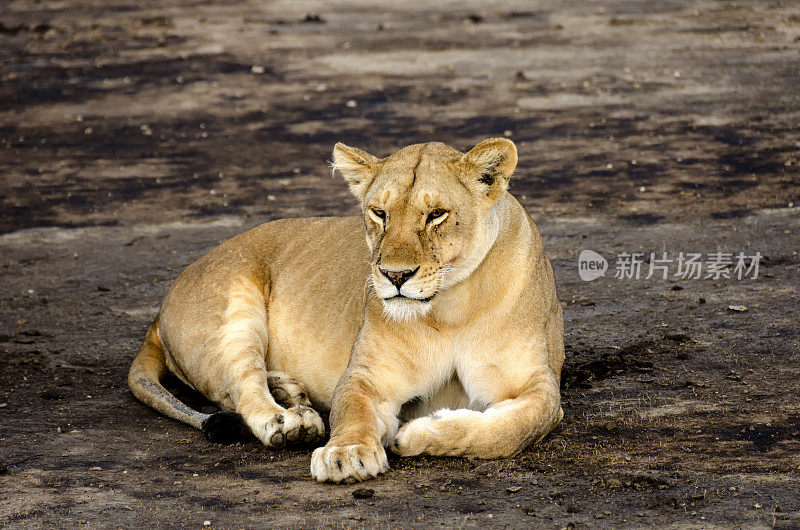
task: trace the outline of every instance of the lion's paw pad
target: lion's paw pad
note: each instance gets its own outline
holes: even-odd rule
[[[293,378],[282,372],[269,372],[267,380],[269,390],[276,402],[283,407],[288,408],[296,406],[304,406],[309,407],[311,403],[303,386]]]
[[[325,434],[325,427],[318,413],[309,407],[303,406],[296,406],[273,416],[267,423],[263,432],[262,441],[268,446],[274,448],[281,448],[287,444],[302,443],[313,443],[323,438]]]

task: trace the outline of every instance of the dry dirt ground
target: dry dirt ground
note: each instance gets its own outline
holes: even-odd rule
[[[250,527],[374,526],[625,527],[800,527],[800,90],[800,6],[794,1],[722,1],[404,2],[400,3],[185,0],[5,0],[0,10],[0,390],[0,526],[187,526]],[[159,416],[134,400],[125,385],[126,371],[163,294],[181,269],[223,239],[266,220],[282,217],[357,213],[355,202],[326,166],[333,143],[340,140],[382,155],[408,143],[438,139],[463,148],[495,135],[509,135],[520,147],[520,163],[512,188],[540,224],[555,270],[566,319],[565,420],[545,441],[506,461],[425,458],[391,459],[392,472],[361,486],[318,485],[309,479],[309,448],[272,452],[252,441],[226,446],[211,444],[198,432]],[[622,252],[717,253],[763,253],[758,279],[679,278],[615,279],[613,258]],[[591,248],[613,261],[607,275],[590,283],[578,279],[578,253]]]

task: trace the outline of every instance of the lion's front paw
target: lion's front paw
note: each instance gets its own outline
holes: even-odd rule
[[[308,406],[296,406],[274,416],[266,424],[263,431],[262,441],[266,445],[273,448],[280,448],[292,443],[311,443],[321,440],[325,434],[325,428],[323,422],[318,413]]]
[[[350,483],[369,479],[387,471],[389,467],[385,451],[379,443],[372,444],[338,445],[330,442],[327,446],[316,449],[312,455],[311,468],[312,477],[320,482]]]
[[[396,434],[390,445],[391,452],[401,456],[415,456],[424,452],[428,446],[427,441],[429,433],[433,420],[429,417],[421,417],[403,425]]]

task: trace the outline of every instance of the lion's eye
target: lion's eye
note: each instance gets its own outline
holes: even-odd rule
[[[447,210],[437,208],[431,211],[428,215],[426,220],[426,224],[435,224],[437,225],[444,221],[449,213]]]
[[[386,217],[386,213],[385,211],[380,209],[371,208],[370,207],[369,212],[376,220],[384,221]]]

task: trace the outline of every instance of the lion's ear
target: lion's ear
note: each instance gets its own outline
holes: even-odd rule
[[[462,157],[461,162],[464,172],[463,178],[469,179],[472,186],[476,184],[486,191],[487,196],[493,199],[498,198],[507,188],[509,179],[515,168],[518,160],[516,146],[512,141],[504,138],[491,138],[481,142]]]
[[[376,174],[379,159],[364,151],[338,142],[334,147],[333,152],[333,161],[332,165],[333,169],[339,171],[347,182],[352,193],[361,201],[365,194]]]

